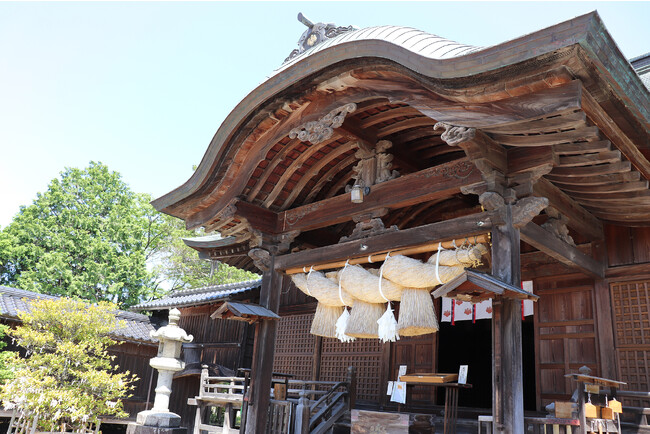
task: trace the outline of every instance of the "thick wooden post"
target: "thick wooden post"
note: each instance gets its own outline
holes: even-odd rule
[[[357,379],[356,367],[350,365],[348,368],[346,381],[348,386],[348,411],[352,411],[356,403],[356,399]]]
[[[253,361],[251,372],[251,387],[246,418],[245,433],[250,434],[256,434],[265,432],[269,405],[274,354],[276,335],[278,324],[277,320],[263,320],[256,325]],[[284,276],[274,270],[274,256],[270,256],[270,263],[267,270],[263,274],[260,295],[260,304],[274,312],[278,312],[279,308],[281,291]]]
[[[521,301],[502,298],[495,299],[493,304],[492,335],[493,352],[492,356],[493,370],[493,433],[519,434],[524,432],[523,387],[521,313]],[[513,205],[510,203],[505,205],[505,224],[492,231],[492,274],[504,282],[517,286],[521,285],[520,266],[520,243],[519,230],[513,226],[512,211]]]
[[[594,296],[596,308],[596,324],[598,335],[598,345],[600,360],[600,371],[599,376],[606,378],[618,378],[617,361],[614,336],[614,319],[612,315],[612,308],[609,282],[603,278],[596,278],[594,282]],[[604,240],[592,243],[592,254],[596,260],[600,262],[606,270],[608,261],[607,257],[607,253]]]

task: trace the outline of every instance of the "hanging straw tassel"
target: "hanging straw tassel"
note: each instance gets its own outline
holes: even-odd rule
[[[351,336],[350,336],[345,333],[349,321],[350,315],[346,307],[344,307],[343,312],[340,316],[336,322],[336,337],[342,342],[347,343],[352,342],[357,339]]]
[[[344,306],[344,310],[338,319],[336,323],[336,336],[340,341],[345,343],[352,342],[356,339],[355,338],[346,334],[346,330],[348,326],[350,315],[348,311],[342,296],[343,291],[341,287],[340,277],[343,273],[349,264],[349,260],[347,260],[343,269],[339,275],[339,285],[338,283],[339,297],[341,302]]]
[[[391,342],[395,342],[400,339],[397,327],[398,327],[398,323],[395,318],[394,313],[389,303],[387,303],[387,308],[385,312],[377,322],[378,324],[378,334],[379,338],[382,343]]]
[[[388,252],[382,265],[379,270],[379,282],[378,287],[380,295],[387,303],[387,308],[385,313],[377,320],[378,326],[378,338],[384,343],[389,342],[394,342],[400,338],[397,328],[398,323],[395,318],[390,301],[385,295],[382,289],[383,271],[383,267],[390,257],[390,252]]]

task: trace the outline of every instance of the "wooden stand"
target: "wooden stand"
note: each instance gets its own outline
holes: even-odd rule
[[[587,418],[585,412],[585,385],[591,385],[609,387],[612,397],[616,396],[616,391],[621,385],[625,385],[626,383],[608,379],[586,375],[573,373],[565,375],[565,376],[577,381],[578,387],[578,405],[580,425],[583,433],[584,434],[592,432],[591,427],[591,423],[588,424]],[[610,431],[607,427],[607,421],[602,423],[604,430],[600,430],[600,432],[621,432],[620,421],[620,417],[616,413],[617,431]],[[600,422],[604,419],[594,419]]]
[[[468,389],[472,388],[472,384],[447,383],[427,381],[428,379],[424,381],[412,380],[407,376],[404,375],[400,377],[401,381],[405,382],[407,386],[412,385],[426,385],[434,387],[445,387],[445,406],[443,424],[443,434],[456,434],[456,427],[458,408],[458,393],[459,389]],[[402,412],[402,404],[398,404],[398,411]],[[413,377],[416,375],[412,375],[409,377]]]

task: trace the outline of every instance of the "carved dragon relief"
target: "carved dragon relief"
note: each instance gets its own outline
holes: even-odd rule
[[[476,129],[474,128],[459,126],[454,126],[443,122],[439,122],[434,125],[434,130],[442,129],[446,130],[441,134],[441,139],[451,146],[456,146],[464,142],[471,140],[475,137],[476,133]]]
[[[548,206],[549,202],[547,198],[539,197],[527,197],[517,200],[512,189],[506,189],[506,198],[497,192],[485,192],[479,196],[479,201],[484,208],[489,211],[495,211],[502,221],[506,221],[506,207],[511,206],[512,223],[514,227],[519,228],[523,227]]]
[[[350,103],[335,109],[316,121],[311,121],[293,129],[289,133],[289,137],[292,139],[298,138],[299,140],[309,142],[313,144],[318,144],[332,137],[335,128],[341,127],[348,113],[356,111],[357,107],[355,103]]]

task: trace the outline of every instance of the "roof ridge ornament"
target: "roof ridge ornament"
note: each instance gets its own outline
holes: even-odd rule
[[[337,26],[332,23],[324,23],[320,22],[315,24],[307,18],[300,12],[297,17],[301,23],[308,27],[308,28],[301,36],[298,42],[298,48],[293,50],[284,61],[283,64],[287,62],[315,46],[325,41],[336,37],[344,33],[359,29],[356,27],[351,25],[346,27],[344,26]]]

